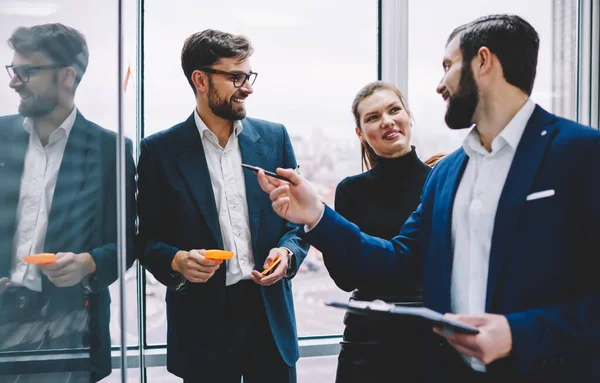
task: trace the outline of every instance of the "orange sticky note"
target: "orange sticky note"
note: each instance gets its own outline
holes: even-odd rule
[[[262,271],[261,275],[266,275],[276,267],[281,261],[281,257],[279,256],[277,256],[269,266],[269,267]]]
[[[55,254],[51,253],[40,253],[42,254],[38,254],[29,256],[24,256],[23,259],[26,263],[39,265],[40,264],[47,264],[54,263],[56,262],[56,258]]]
[[[229,251],[219,250],[206,250],[205,257],[205,258],[213,260],[227,260],[232,258],[234,253]]]

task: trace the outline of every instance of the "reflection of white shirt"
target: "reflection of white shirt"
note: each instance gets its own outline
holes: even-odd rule
[[[18,286],[23,286],[35,291],[42,292],[42,284],[40,270],[34,265],[28,265],[23,260],[24,256],[35,254],[43,252],[50,210],[61,164],[68,137],[76,119],[77,109],[74,107],[72,112],[58,128],[50,135],[48,143],[44,148],[34,127],[35,121],[30,118],[24,118],[23,127],[29,134],[29,140],[21,179],[19,200],[17,208],[16,229],[13,240],[13,248],[14,260],[11,272],[11,283]]]
[[[238,136],[243,128],[239,120],[233,122],[233,131],[224,148],[219,145],[217,136],[209,130],[196,111],[194,113],[195,121],[199,131],[207,162],[217,209],[224,248],[224,250],[231,251],[235,254],[231,260],[226,261],[226,286],[232,285],[243,279],[250,279],[251,273],[255,266],[254,261],[245,184],[245,178],[243,173],[241,152],[238,141]]]
[[[469,159],[456,194],[452,214],[453,263],[451,285],[451,302],[452,312],[463,314],[476,314],[485,312],[489,259],[496,212],[500,196],[518,145],[527,123],[536,105],[529,99],[492,142],[492,151],[488,153],[481,143],[476,128],[471,131],[464,140],[463,147]],[[478,359],[462,356],[474,369],[480,371],[486,371],[485,366]]]

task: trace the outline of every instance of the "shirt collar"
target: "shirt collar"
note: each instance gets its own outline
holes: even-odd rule
[[[535,109],[535,104],[529,97],[526,102],[492,142],[492,153],[488,153],[483,147],[476,129],[474,127],[465,138],[463,142],[463,148],[468,155],[471,156],[476,152],[481,154],[488,155],[496,153],[500,149],[507,144],[515,151],[517,147],[528,122]]]
[[[60,130],[64,131],[66,137],[68,137],[74,125],[77,115],[78,110],[74,106],[73,109],[67,117],[51,135],[50,137],[54,136],[56,132]],[[35,119],[30,117],[26,117],[23,122],[23,127],[25,131],[31,135],[35,123]]]
[[[211,133],[209,134],[213,134],[198,114],[197,109],[195,109],[194,112],[194,119],[199,132],[201,138],[204,137],[204,132],[206,131]],[[243,124],[242,126],[241,120],[234,120],[233,123],[233,131],[235,132],[236,136],[240,136],[239,135],[243,129]]]

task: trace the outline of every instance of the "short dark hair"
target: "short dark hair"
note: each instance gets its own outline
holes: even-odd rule
[[[196,90],[191,77],[193,72],[198,69],[204,67],[209,67],[217,63],[223,58],[237,58],[240,62],[245,60],[254,52],[249,39],[242,35],[234,35],[230,33],[209,29],[195,33],[185,40],[181,55],[181,62],[182,68],[187,79],[195,94]]]
[[[506,81],[520,89],[528,95],[531,95],[535,79],[539,46],[539,37],[535,29],[526,21],[517,15],[507,14],[500,14],[481,17],[469,23],[457,27],[450,35],[447,41],[447,45],[460,33],[460,47],[463,58],[463,63],[470,63],[481,47],[487,47],[493,54],[497,56],[502,66]]]
[[[39,52],[44,54],[48,57],[56,64],[66,67],[73,67],[76,72],[76,78],[73,91],[75,90],[80,82],[87,68],[89,59],[89,53],[87,43],[84,35],[75,29],[59,23],[52,23],[27,27],[20,27],[16,29],[8,40],[8,45],[18,53],[22,54],[26,53]]]

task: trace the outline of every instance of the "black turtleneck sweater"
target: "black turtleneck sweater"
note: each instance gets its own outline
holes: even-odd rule
[[[398,234],[405,221],[418,206],[422,188],[431,169],[417,158],[414,148],[411,152],[399,158],[392,159],[378,158],[376,166],[367,172],[346,178],[337,185],[335,200],[335,209],[345,218],[358,225],[363,232],[386,239],[390,239]],[[410,318],[384,318],[365,316],[347,312],[344,319],[345,326],[344,341],[340,355],[339,378],[346,380],[356,371],[351,365],[370,366],[368,374],[356,381],[388,381],[390,370],[401,371],[402,381],[421,381],[424,366],[423,349],[425,328],[420,321]],[[347,265],[329,263],[326,254],[324,258],[328,271],[337,285],[344,290],[350,291],[360,286],[353,294],[356,299],[365,300],[381,299],[388,302],[422,302],[422,290],[418,284],[402,284],[400,280],[397,286],[384,286],[375,281],[355,281],[345,272]],[[385,364],[382,368],[378,367],[381,363]]]
[[[412,151],[401,157],[391,159],[378,157],[376,166],[369,171],[353,176],[347,177],[338,184],[335,197],[335,210],[347,219],[359,226],[362,231],[368,234],[386,239],[390,239],[397,235],[406,220],[419,204],[422,188],[431,169],[418,158],[413,146]],[[357,299],[368,300],[379,298],[387,301],[418,300],[422,294],[419,286],[408,286],[400,291],[382,286],[376,286],[374,281],[373,287],[364,287],[362,282],[360,291],[355,291],[354,295]],[[344,265],[336,265],[328,262],[325,254],[325,263],[331,277],[340,288],[346,291],[351,291],[357,288],[357,283],[348,277],[348,273],[344,273]]]

